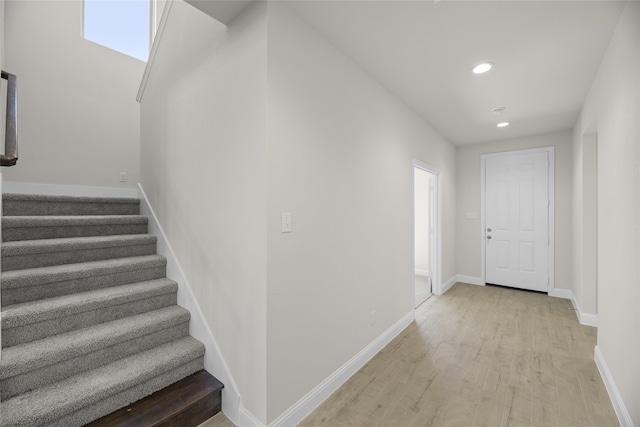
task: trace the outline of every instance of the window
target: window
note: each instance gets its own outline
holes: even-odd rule
[[[144,61],[148,59],[150,47],[150,0],[84,0],[84,38],[91,41]]]

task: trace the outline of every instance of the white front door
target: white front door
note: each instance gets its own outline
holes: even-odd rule
[[[539,291],[548,292],[549,280],[549,152],[531,152],[521,153],[513,152],[506,154],[485,157],[485,279],[486,283],[501,285]]]

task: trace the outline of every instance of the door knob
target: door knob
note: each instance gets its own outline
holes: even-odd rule
[[[492,231],[491,228],[487,228],[487,232],[491,232]]]
[[[489,234],[486,238],[490,240],[492,238]]]

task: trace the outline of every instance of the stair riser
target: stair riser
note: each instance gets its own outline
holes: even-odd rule
[[[7,271],[75,263],[113,259],[137,256],[151,255],[156,253],[156,247],[155,243],[123,246],[116,246],[104,248],[49,252],[45,254],[41,253],[26,254],[6,255],[2,255],[2,271]]]
[[[178,425],[199,425],[205,422],[222,410],[222,391],[216,391],[205,396],[200,400],[189,407],[185,408],[183,412],[173,417],[165,422],[158,423],[155,427],[172,427]]]
[[[82,426],[89,422],[99,418],[155,392],[176,382],[204,368],[204,359],[199,357],[145,382],[137,385],[125,391],[111,396],[95,404],[81,409],[70,415],[54,421],[49,424],[38,424],[38,426],[43,425],[49,425],[52,427],[65,427]],[[25,427],[31,424],[24,424]]]
[[[0,399],[4,400],[27,391],[53,383],[74,375],[93,369],[123,358],[188,335],[189,325],[188,321],[168,328],[123,342],[86,354],[22,374],[0,381]]]
[[[40,216],[49,215],[54,216],[99,215],[139,215],[139,203],[104,203],[94,202],[90,203],[84,202],[58,202],[27,200],[5,200],[3,202],[3,216]]]
[[[147,234],[147,224],[140,223],[138,224],[122,224],[100,225],[74,226],[16,227],[8,228],[3,228],[2,234],[2,238],[4,242],[14,241],[80,237],[115,235],[138,234]]]
[[[95,310],[56,318],[40,322],[2,329],[2,347],[8,347],[33,341],[53,335],[59,334],[126,317],[177,304],[177,293],[171,293],[129,302],[114,306],[102,307]]]
[[[132,404],[126,406],[114,412],[87,425],[86,427],[139,426],[156,427],[193,426],[200,425],[222,410],[221,403],[223,384],[213,377],[205,369],[198,372]],[[180,399],[175,398],[180,395]]]
[[[31,301],[60,296],[110,287],[163,278],[167,275],[165,265],[156,267],[134,270],[88,277],[51,283],[46,283],[41,285],[4,289],[2,291],[2,303],[4,306]]]

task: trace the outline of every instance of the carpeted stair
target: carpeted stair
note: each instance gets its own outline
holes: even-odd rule
[[[135,199],[46,196],[4,194],[3,198],[1,295],[2,301],[2,357],[0,361],[0,426],[82,426],[123,408],[114,420],[102,425],[197,425],[220,411],[221,384],[203,370],[204,345],[188,335],[190,313],[177,305],[177,283],[165,277],[166,259],[156,254],[156,237],[147,234],[147,218],[139,216],[139,201]],[[174,402],[172,411],[180,416],[176,422],[168,412],[167,395]],[[137,417],[133,423],[126,421],[129,413]]]

